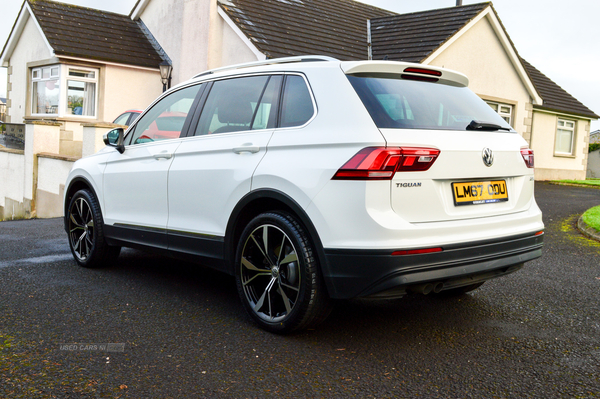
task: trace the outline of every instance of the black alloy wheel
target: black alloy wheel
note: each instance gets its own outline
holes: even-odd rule
[[[106,243],[103,232],[103,223],[100,208],[96,197],[88,190],[78,190],[71,200],[68,208],[68,212],[66,216],[70,248],[75,259],[79,265],[90,268],[99,267],[106,265],[117,258],[120,251],[120,247],[110,246]]]
[[[259,215],[250,222],[243,232],[239,241],[236,258],[236,281],[240,297],[248,314],[263,328],[274,333],[288,333],[295,330],[314,326],[325,319],[331,310],[330,301],[326,292],[312,246],[305,231],[293,217],[284,213],[274,212]]]

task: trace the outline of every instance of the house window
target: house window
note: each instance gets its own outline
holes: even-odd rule
[[[66,65],[53,65],[32,69],[32,115],[52,115],[60,117],[76,116],[87,117],[97,117],[97,90],[99,70],[80,67],[73,67]]]
[[[60,67],[56,65],[31,70],[32,72],[32,114],[58,114],[60,94]]]
[[[67,87],[67,104],[66,115],[77,115],[95,117],[96,113],[97,71],[95,70],[68,68]]]
[[[496,102],[486,101],[487,104],[505,120],[508,124],[512,126],[512,112],[513,106],[508,104],[498,103]]]
[[[558,119],[555,147],[555,153],[561,155],[573,155],[573,145],[575,129],[575,122],[573,121]]]

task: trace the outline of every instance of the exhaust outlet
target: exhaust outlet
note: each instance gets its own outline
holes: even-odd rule
[[[426,284],[415,285],[408,287],[408,290],[414,293],[419,293],[425,295],[426,295],[432,292],[434,288],[434,285],[430,283],[426,283]]]
[[[442,282],[437,282],[439,283],[435,283],[433,287],[433,292],[437,294],[437,293],[441,292],[444,286],[444,283]]]

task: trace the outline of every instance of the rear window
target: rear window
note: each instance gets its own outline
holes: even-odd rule
[[[282,107],[280,127],[288,127],[301,126],[310,120],[314,113],[314,109],[311,96],[308,88],[304,80],[301,76],[293,75],[288,75],[286,79],[284,95],[282,103]]]
[[[459,87],[442,84],[383,77],[370,77],[348,76],[349,80],[376,124],[380,128],[434,129],[449,130],[464,130],[474,120],[498,125],[504,128],[511,129],[510,125],[467,87]]]

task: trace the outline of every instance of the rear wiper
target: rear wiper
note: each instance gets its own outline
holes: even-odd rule
[[[472,120],[468,126],[467,125],[466,130],[487,131],[496,131],[498,130],[511,131],[511,129],[506,127],[501,126],[493,123],[484,122],[473,120]]]

